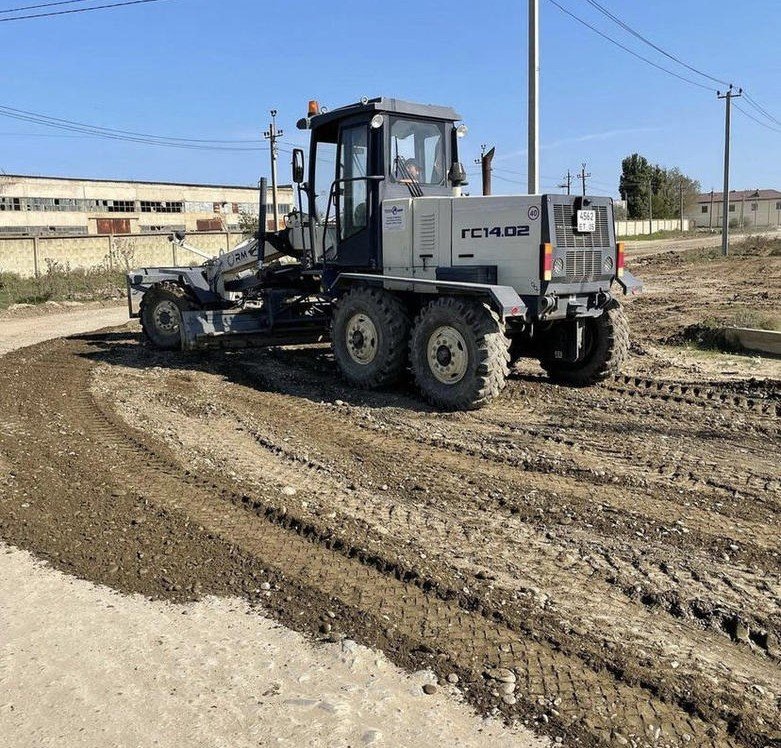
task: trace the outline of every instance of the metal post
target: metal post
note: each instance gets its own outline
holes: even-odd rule
[[[583,161],[581,170],[578,178],[582,181],[582,196],[585,197],[587,190],[587,186],[586,182],[587,178],[591,176],[591,174],[586,172],[586,163]]]
[[[680,231],[683,232],[684,230],[684,211],[683,188],[683,179],[679,183],[679,188],[680,210]]]
[[[486,146],[484,143],[481,147],[481,157],[475,161],[481,166],[482,182],[482,195],[487,196],[492,195],[492,181],[491,177],[492,171],[492,161],[495,154],[495,147],[492,147],[490,151],[486,151]]]
[[[649,235],[653,235],[653,217],[652,200],[653,196],[652,187],[652,179],[649,177],[648,184],[649,208]]]
[[[528,194],[539,194],[539,0],[529,0],[529,22],[528,99]]]
[[[274,211],[273,222],[275,232],[279,230],[278,215],[277,171],[277,165],[278,151],[277,140],[284,135],[283,130],[277,130],[275,120],[277,114],[277,110],[270,110],[272,121],[268,130],[264,133],[264,137],[270,141],[271,167],[272,197],[273,211]]]
[[[724,175],[722,219],[722,255],[727,256],[729,252],[729,186],[730,152],[731,110],[731,101],[733,97],[738,97],[742,95],[742,88],[735,93],[731,84],[729,88],[722,96],[721,91],[717,91],[717,97],[726,101],[725,112],[725,135],[724,158]]]

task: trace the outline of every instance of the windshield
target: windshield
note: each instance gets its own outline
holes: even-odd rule
[[[391,180],[406,183],[410,181],[425,185],[442,185],[445,181],[445,123],[426,122],[400,118],[393,118],[391,125],[390,159],[391,167]]]

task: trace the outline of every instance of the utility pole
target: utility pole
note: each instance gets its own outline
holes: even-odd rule
[[[274,213],[273,218],[274,231],[279,231],[278,216],[277,170],[278,147],[276,141],[284,135],[283,130],[277,130],[275,119],[278,111],[274,109],[270,111],[272,121],[268,129],[264,134],[264,138],[270,141],[271,165],[272,196],[273,210]]]
[[[529,49],[528,72],[528,194],[534,195],[539,193],[539,0],[528,0],[529,20],[529,28],[528,41]]]
[[[566,194],[569,195],[571,194],[572,175],[569,169],[568,170],[565,178],[565,182],[557,186],[560,188],[566,188],[567,192]]]
[[[580,173],[578,177],[582,183],[582,196],[586,197],[586,180],[592,175],[586,172],[586,163],[583,161]]]
[[[481,166],[482,178],[482,195],[487,196],[492,194],[492,182],[491,178],[492,168],[492,161],[495,154],[495,147],[492,147],[490,151],[486,151],[487,145],[481,144],[481,154],[480,158],[475,160],[475,163]]]
[[[714,191],[715,190],[711,189],[710,194],[710,199],[709,222],[709,229],[712,229],[713,223],[713,215],[714,195]]]
[[[733,98],[742,96],[742,89],[738,89],[736,94],[731,83],[729,89],[723,94],[717,90],[717,97],[720,99],[725,99],[726,104],[725,109],[725,135],[724,158],[724,175],[722,219],[722,252],[725,257],[729,252],[729,184],[730,162],[730,141],[731,119],[731,102]]]

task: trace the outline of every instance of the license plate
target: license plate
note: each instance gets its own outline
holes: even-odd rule
[[[593,233],[596,229],[596,212],[593,210],[577,210],[577,231],[584,233]]]

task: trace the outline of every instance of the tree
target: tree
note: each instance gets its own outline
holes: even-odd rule
[[[653,175],[653,168],[646,158],[635,153],[622,160],[622,172],[619,185],[619,189],[622,196],[627,202],[628,219],[640,219],[648,216],[649,210],[649,182]]]
[[[630,219],[644,219],[649,217],[649,201],[651,201],[654,218],[678,218],[680,214],[680,201],[682,189],[685,209],[693,205],[700,190],[700,183],[684,174],[678,167],[668,168],[655,164],[653,165],[644,157],[636,153],[622,160],[622,171],[619,188],[623,197],[627,200],[628,214]]]
[[[252,237],[257,234],[259,227],[259,217],[246,211],[242,211],[239,216],[239,226],[242,233],[246,238]]]

